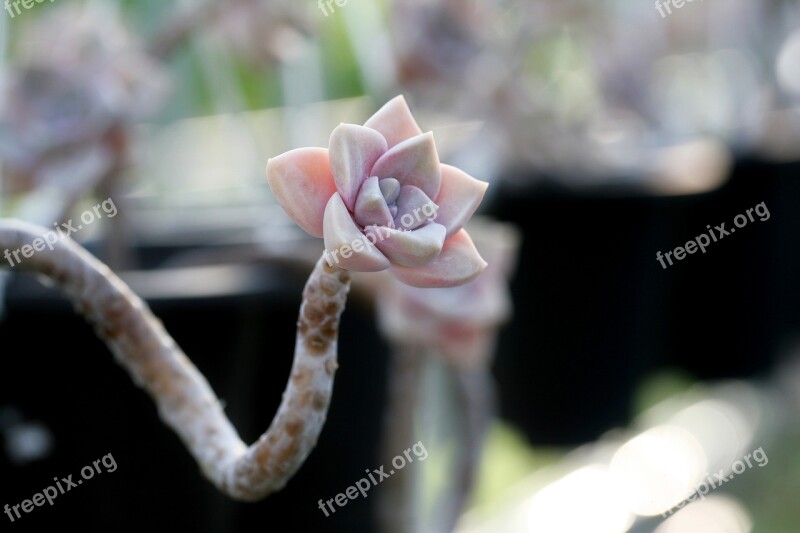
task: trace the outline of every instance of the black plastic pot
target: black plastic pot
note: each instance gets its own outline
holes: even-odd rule
[[[498,187],[487,213],[520,226],[524,238],[517,275],[513,283],[515,316],[502,337],[496,368],[503,416],[522,428],[532,442],[539,444],[574,445],[593,440],[605,431],[630,420],[634,392],[644,376],[659,369],[673,366],[701,379],[748,377],[768,371],[778,356],[798,334],[800,287],[800,163],[772,163],[743,157],[734,166],[729,181],[720,189],[697,195],[657,197],[640,190],[608,186],[571,188],[561,185],[565,180],[532,172],[514,173]],[[772,216],[767,222],[755,221],[707,248],[706,254],[696,253],[664,269],[655,254],[670,251],[724,221],[730,229],[734,217],[764,201]]]

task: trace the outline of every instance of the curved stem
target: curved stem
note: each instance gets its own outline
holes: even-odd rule
[[[155,401],[163,421],[176,432],[200,465],[206,477],[223,492],[237,500],[256,501],[283,487],[303,463],[315,445],[327,415],[337,363],[336,357],[339,319],[344,308],[350,285],[350,274],[319,259],[306,285],[299,318],[293,367],[280,407],[268,430],[251,446],[246,446],[228,419],[208,382],[180,349],[145,303],[107,267],[69,238],[24,258],[17,268],[44,274],[60,286],[108,345],[118,361]],[[48,233],[47,229],[20,222],[0,219],[0,250],[17,250]]]

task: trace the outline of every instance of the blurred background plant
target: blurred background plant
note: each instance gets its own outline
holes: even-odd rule
[[[403,92],[421,123],[433,125],[441,158],[492,184],[483,214],[516,226],[520,234],[519,266],[511,281],[514,315],[498,336],[493,366],[499,405],[463,530],[554,531],[793,531],[800,518],[788,499],[800,482],[797,442],[796,356],[800,213],[800,6],[790,0],[693,1],[664,19],[651,3],[499,0],[352,0],[325,17],[314,2],[227,0],[166,3],[153,0],[58,0],[0,20],[0,213],[50,226],[68,219],[94,200],[113,197],[120,215],[90,227],[78,237],[157,307],[180,343],[209,349],[205,372],[229,400],[235,419],[238,398],[258,394],[258,383],[281,368],[261,366],[259,356],[276,341],[262,326],[268,316],[291,329],[296,311],[292,285],[319,255],[320,243],[298,231],[272,199],[263,179],[266,159],[296,146],[326,146],[328,133],[340,122],[362,123],[386,99]],[[377,511],[369,498],[325,519],[310,500],[339,491],[380,458],[379,414],[386,406],[389,347],[378,337],[373,305],[375,286],[356,277],[355,319],[370,324],[371,337],[341,340],[351,351],[339,382],[327,432],[362,444],[321,443],[316,458],[297,480],[297,488],[252,510],[221,503],[205,492],[198,527],[244,528],[293,504],[308,506],[307,527],[328,530],[372,530]],[[764,445],[772,462],[714,493],[720,500],[691,505],[661,525],[623,497],[608,498],[613,457],[628,439],[706,401],[733,402],[722,418],[744,419],[729,441],[661,439],[653,456],[694,480],[705,460]],[[20,480],[82,464],[64,453],[71,436],[54,430],[77,406],[101,417],[90,391],[62,408],[28,398],[22,387],[33,349],[19,338],[43,317],[53,330],[36,347],[47,356],[75,333],[66,328],[67,309],[44,305],[53,294],[15,277],[5,300],[21,319],[0,324],[9,366],[0,381],[0,412],[15,414],[0,426],[6,437],[32,420],[54,455],[39,454],[23,468],[4,458],[3,497],[17,501]],[[764,200],[774,218],[664,274],[653,256]],[[426,463],[426,495],[448,486],[447,467],[458,452],[442,445]],[[695,409],[683,436],[703,425],[715,428],[716,411]],[[139,450],[128,458],[146,475],[145,457],[163,469],[155,451]],[[215,343],[236,348],[229,364],[210,355]],[[740,398],[717,397],[719,379],[732,380]],[[663,511],[681,500],[671,492],[656,498]],[[256,428],[257,412],[238,412]],[[667,401],[655,419],[648,408]],[[679,454],[702,448],[702,459]],[[269,395],[264,410],[280,399]]]

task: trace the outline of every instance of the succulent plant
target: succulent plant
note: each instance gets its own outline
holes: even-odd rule
[[[457,168],[440,163],[432,133],[422,133],[403,97],[398,96],[387,103],[363,125],[341,124],[331,134],[328,148],[299,148],[270,159],[267,166],[268,181],[277,200],[291,218],[310,235],[325,238],[325,261],[344,270],[368,272],[387,270],[402,283],[417,287],[450,287],[464,284],[478,276],[487,267],[466,231],[462,229],[482,201],[488,185]]]

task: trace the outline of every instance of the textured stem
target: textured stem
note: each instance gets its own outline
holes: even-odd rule
[[[180,437],[212,483],[233,499],[256,501],[282,488],[300,467],[315,445],[324,423],[331,397],[335,370],[339,321],[349,291],[350,275],[319,260],[306,285],[299,319],[293,368],[280,407],[268,430],[251,447],[245,445],[228,419],[208,382],[180,349],[145,303],[107,267],[70,239],[56,242],[53,250],[45,248],[24,259],[16,268],[44,274],[60,286],[108,345],[118,361],[156,402],[161,417]],[[20,222],[0,219],[0,250],[17,250],[43,236],[49,230]]]

